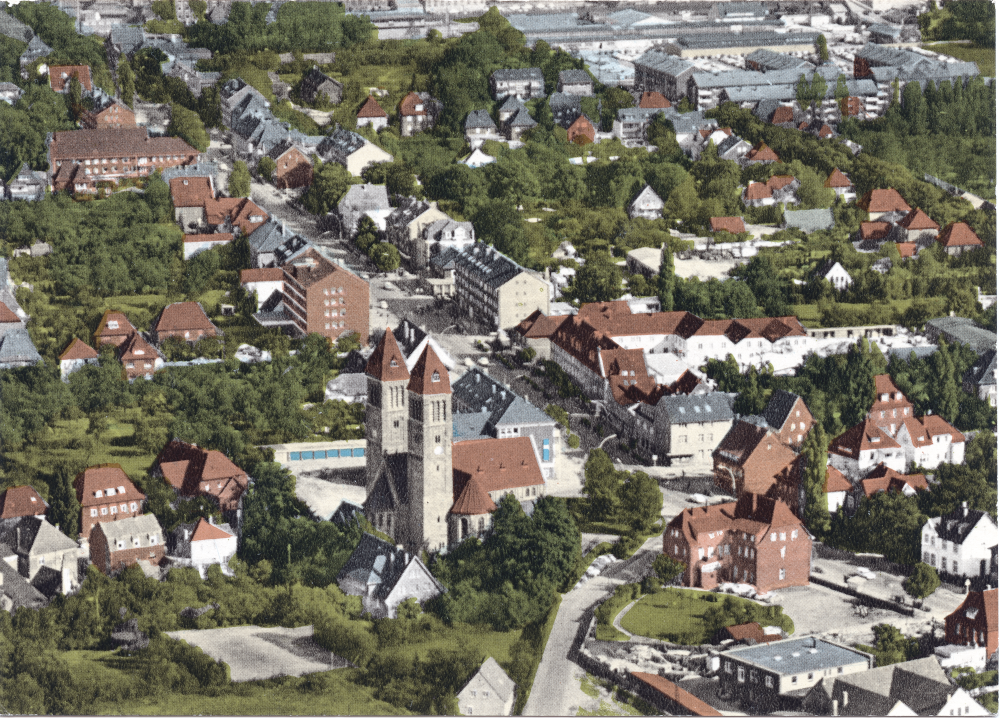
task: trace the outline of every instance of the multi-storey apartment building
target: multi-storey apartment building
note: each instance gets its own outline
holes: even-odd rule
[[[491,94],[495,100],[501,100],[510,96],[514,96],[521,100],[525,100],[544,96],[545,92],[543,74],[541,68],[524,68],[520,69],[503,69],[497,70],[490,76],[490,86]]]
[[[468,313],[470,318],[476,318],[491,327],[509,329],[515,326],[537,310],[548,313],[551,290],[549,283],[518,264],[492,247],[477,242],[455,257],[456,292],[460,308]]]

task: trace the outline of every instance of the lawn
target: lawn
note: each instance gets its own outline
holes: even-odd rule
[[[924,45],[923,48],[934,52],[951,56],[963,61],[969,61],[976,62],[983,76],[992,77],[996,76],[996,48],[983,48],[977,47],[970,43],[945,43],[943,44]]]
[[[521,636],[522,631],[498,632],[489,630],[484,627],[457,624],[449,627],[444,627],[429,634],[430,638],[424,641],[412,641],[400,646],[397,650],[400,655],[410,659],[416,656],[423,660],[431,650],[438,649],[448,650],[460,645],[474,646],[493,658],[499,663],[504,664],[510,662],[510,649]]]
[[[87,712],[96,715],[217,715],[383,715],[400,714],[399,709],[373,698],[370,689],[352,682],[356,673],[352,668],[315,674],[302,678],[287,678],[230,685],[213,695],[172,693],[140,698],[124,706],[118,702],[96,701]],[[109,684],[131,684],[138,681],[138,677],[129,671],[114,668],[115,651],[69,651],[61,653],[78,679]]]
[[[622,627],[631,633],[685,645],[696,645],[708,642],[712,637],[705,622],[706,613],[714,607],[722,607],[722,600],[741,609],[740,621],[732,621],[729,625],[741,622],[744,618],[757,621],[765,625],[781,625],[789,634],[795,630],[790,618],[774,611],[775,607],[765,607],[750,600],[727,596],[685,589],[670,588],[661,593],[644,595],[621,620]]]

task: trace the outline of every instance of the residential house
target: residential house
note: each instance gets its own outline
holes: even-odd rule
[[[717,147],[719,159],[724,160],[741,161],[752,151],[752,147],[746,141],[736,135],[731,135],[720,141]]]
[[[469,113],[464,121],[463,126],[465,137],[470,146],[474,151],[478,148],[487,140],[497,141],[501,139],[498,129],[488,111],[484,110],[474,110]]]
[[[582,109],[581,96],[567,93],[555,92],[550,95],[547,100],[555,123],[561,127],[566,129],[578,118],[582,115]]]
[[[7,561],[0,559],[0,608],[12,614],[16,613],[19,608],[40,609],[48,603],[46,596],[33,586],[12,567]]]
[[[724,231],[734,235],[740,235],[747,231],[742,217],[736,216],[732,217],[710,217],[710,231],[715,232],[719,232]]]
[[[10,200],[38,201],[44,198],[47,185],[47,177],[45,172],[31,170],[27,163],[22,163],[20,170],[7,184],[5,189],[4,198]]]
[[[35,348],[26,328],[15,328],[0,335],[0,370],[33,366],[42,362],[42,358]]]
[[[228,573],[228,564],[237,551],[237,537],[232,528],[227,524],[216,525],[213,520],[201,517],[195,522],[180,524],[168,537],[168,551],[171,564],[196,568],[201,576],[205,577],[207,568],[212,565],[219,565],[224,573]]]
[[[364,532],[359,544],[337,576],[338,585],[345,594],[361,596],[362,602],[362,612],[371,614],[373,618],[395,618],[398,605],[411,598],[423,603],[444,593],[446,589],[431,573],[418,556]]]
[[[408,137],[433,128],[437,118],[443,108],[442,104],[428,93],[419,93],[411,91],[399,102],[399,112],[402,136]]]
[[[658,276],[662,264],[664,248],[641,247],[630,251],[626,255],[626,267],[630,274],[640,274],[650,279]]]
[[[354,403],[363,404],[367,395],[367,384],[363,373],[342,373],[335,378],[327,382],[324,393],[325,401],[342,401],[348,403]]]
[[[461,252],[475,243],[475,235],[474,228],[471,222],[460,222],[447,218],[437,220],[425,226],[422,233],[422,246],[420,252],[428,257],[428,261],[433,257],[449,250]]]
[[[99,348],[102,344],[110,344],[115,347],[119,347],[131,336],[136,333],[136,329],[122,312],[107,310],[102,317],[93,336],[95,346]]]
[[[508,140],[517,141],[527,131],[538,125],[530,115],[526,107],[520,99],[511,94],[498,110],[498,118],[500,122],[501,131]]]
[[[197,70],[195,60],[182,60],[176,59],[162,64],[161,70],[164,77],[173,77],[183,81],[195,98],[200,98],[205,88],[215,86],[221,77],[221,72],[205,72]]]
[[[554,477],[554,465],[557,436],[556,421],[513,391],[510,387],[494,379],[478,368],[471,368],[452,385],[452,404],[456,439],[528,437],[544,479]]]
[[[49,506],[33,487],[29,485],[10,487],[0,493],[0,532],[19,523],[22,518],[36,516],[44,517]]]
[[[153,465],[152,476],[156,478],[162,477],[182,498],[205,497],[217,505],[230,521],[238,525],[242,504],[242,498],[250,483],[248,475],[221,452],[216,450],[206,450],[194,445],[173,438],[161,451]]]
[[[299,95],[305,103],[314,104],[320,99],[327,104],[336,105],[342,101],[344,84],[330,77],[321,71],[315,64],[302,78],[299,88]]]
[[[258,226],[249,236],[248,240],[250,247],[252,265],[256,268],[271,267],[276,266],[276,253],[282,246],[286,246],[294,239],[300,235],[291,235],[283,224],[276,220],[270,219]]]
[[[568,141],[577,144],[586,144],[595,141],[596,131],[593,125],[585,115],[580,115],[570,126],[567,131],[567,135]]]
[[[948,316],[928,320],[925,324],[925,334],[930,343],[937,343],[941,337],[952,343],[957,342],[967,346],[981,356],[987,352],[995,350],[997,346],[997,337],[995,333],[979,327],[973,320],[965,317],[952,317]]]
[[[564,70],[559,72],[557,88],[557,92],[573,95],[582,96],[592,96],[594,92],[593,79],[590,74],[585,70]]]
[[[63,94],[67,94],[70,88],[71,78],[75,78],[80,84],[82,90],[89,92],[93,90],[90,67],[85,65],[73,65],[69,66],[51,66],[48,68],[49,84],[53,91]]]
[[[551,287],[546,281],[518,264],[492,247],[477,243],[455,256],[456,292],[461,310],[490,327],[505,329],[514,327],[536,310],[548,313]]]
[[[94,530],[90,538],[90,552],[91,562],[105,574],[112,575],[131,565],[142,562],[152,566],[158,566],[163,562],[166,551],[165,543],[161,527],[155,516],[151,514],[138,515],[111,523],[100,523]]]
[[[490,90],[492,97],[496,100],[501,100],[513,95],[520,100],[526,100],[538,97],[543,97],[545,93],[543,72],[538,68],[528,68],[524,69],[503,69],[494,71],[490,78]]]
[[[960,464],[964,462],[965,436],[937,414],[924,416],[903,418],[895,438],[904,449],[907,465],[935,469],[942,463]]]
[[[837,168],[834,168],[824,183],[824,187],[828,189],[832,189],[836,195],[842,198],[844,202],[849,202],[856,199],[856,193],[853,184],[847,176]]]
[[[812,539],[802,523],[785,504],[778,500],[747,492],[736,502],[685,509],[668,523],[663,536],[663,553],[686,565],[681,577],[682,585],[710,590],[725,582],[750,584],[760,594],[787,587],[808,585],[811,561]]]
[[[749,493],[762,495],[773,493],[781,496],[784,502],[796,514],[804,502],[801,496],[800,463],[796,454],[784,443],[762,417],[744,417],[737,420],[712,454],[714,479],[716,486],[736,497]]]
[[[444,220],[449,220],[448,216],[437,208],[436,202],[426,202],[411,197],[401,198],[397,206],[386,219],[386,240],[396,246],[408,259],[410,264],[416,268],[426,268],[431,255],[431,243],[425,238],[425,230],[431,225]]]
[[[468,682],[457,694],[459,715],[484,716],[509,716],[512,712],[516,694],[516,685],[503,670],[492,656],[489,656]]]
[[[682,98],[687,95],[687,87],[689,81],[697,69],[692,63],[660,49],[650,49],[634,60],[635,72],[635,90],[642,92],[658,92],[672,103],[676,104]]]
[[[376,132],[388,126],[388,115],[373,96],[369,95],[359,110],[356,117],[356,127],[371,126]]]
[[[121,179],[146,177],[156,170],[197,162],[199,151],[177,137],[149,137],[146,127],[125,128],[85,129],[53,133],[48,143],[48,160],[53,191],[96,192],[98,182],[116,182]]]
[[[33,34],[24,53],[19,58],[19,64],[21,72],[21,77],[26,80],[31,79],[29,72],[29,68],[38,60],[49,56],[54,50],[43,42],[38,36]]]
[[[926,237],[928,240],[932,236],[936,236],[940,229],[939,225],[935,222],[918,207],[913,209],[901,220],[897,224],[901,231],[898,241],[904,241],[917,243]]]
[[[823,279],[831,284],[837,291],[843,291],[853,285],[853,279],[847,271],[839,262],[831,260],[824,260],[816,269],[815,276]]]
[[[181,227],[183,231],[204,227],[207,222],[206,207],[212,206],[215,201],[213,183],[211,177],[177,177],[169,180],[169,184],[174,211],[174,219]]]
[[[313,175],[313,165],[306,151],[291,141],[287,140],[275,145],[267,154],[275,163],[275,168],[272,178],[274,185],[279,189],[289,189],[307,187],[312,183]]]
[[[656,460],[660,465],[683,466],[694,472],[705,471],[712,469],[713,454],[723,439],[732,429],[734,416],[729,401],[724,394],[713,393],[685,395],[679,394],[662,396],[656,404],[653,424]]]
[[[98,352],[78,338],[75,337],[59,357],[61,380],[67,383],[69,379],[69,375],[87,365],[97,365],[99,358]]]
[[[957,256],[965,252],[973,250],[983,246],[982,242],[972,229],[964,222],[953,222],[944,228],[937,236],[937,241],[949,256]]]
[[[778,204],[799,204],[796,193],[800,183],[798,179],[789,175],[775,175],[768,179],[766,183],[750,182],[745,190],[742,198],[745,205],[757,207]]]
[[[923,562],[936,568],[939,572],[957,578],[985,578],[990,567],[991,549],[997,545],[997,526],[987,512],[968,508],[967,502],[963,501],[962,506],[941,517],[932,517],[921,527],[921,544],[920,549]]]
[[[743,159],[746,164],[779,162],[781,160],[774,151],[763,142],[759,142]]]
[[[134,332],[124,342],[117,347],[116,354],[124,369],[124,374],[128,381],[132,382],[141,377],[147,380],[151,380],[154,373],[162,368],[164,361],[163,357],[155,347],[144,339],[140,333]]]
[[[279,267],[268,267],[241,270],[240,279],[240,284],[248,294],[256,294],[257,311],[259,311],[262,305],[276,293],[280,293],[283,286],[283,270]]]
[[[244,81],[237,77],[224,83],[220,91],[220,100],[223,124],[227,127],[233,128],[234,119],[238,119],[238,108],[247,103],[248,99],[260,106],[265,107],[269,104],[261,93]]]
[[[863,498],[872,499],[876,494],[884,492],[888,493],[897,492],[907,496],[914,496],[919,492],[927,490],[928,486],[926,476],[922,474],[903,474],[881,463],[868,473],[866,477],[854,484],[845,502],[845,507],[849,514],[853,515]]]
[[[349,239],[353,239],[357,232],[358,224],[362,217],[366,216],[372,219],[380,230],[384,231],[386,227],[386,219],[392,213],[393,209],[390,203],[385,185],[366,184],[351,185],[348,190],[338,204],[339,223],[342,237]]]
[[[826,479],[824,489],[827,499],[828,510],[831,514],[836,513],[837,509],[847,501],[848,495],[853,489],[851,482],[845,477],[843,473],[833,467],[828,465],[826,469]]]
[[[967,691],[953,684],[934,655],[922,658],[846,674],[824,673],[821,679],[802,699],[802,709],[811,714],[849,716],[896,715],[947,716],[966,715],[988,715],[987,711],[973,699]]]
[[[142,513],[146,496],[138,490],[118,464],[103,464],[87,468],[75,477],[74,483],[77,499],[81,507],[80,524],[80,536],[87,540],[97,525],[106,522],[116,522]]]
[[[661,218],[664,205],[663,201],[648,184],[647,184],[632,203],[629,205],[629,216],[634,219],[640,217],[646,219],[653,220]]]
[[[815,423],[812,415],[801,396],[784,390],[775,390],[772,394],[762,416],[781,442],[797,450],[801,445],[807,433],[811,430]]]
[[[112,97],[98,90],[90,94],[92,105],[84,110],[80,117],[80,127],[92,129],[115,128],[132,128],[136,127],[135,113],[128,106]]]
[[[561,315],[546,316],[541,310],[536,310],[515,328],[514,336],[519,338],[520,342],[534,350],[538,358],[551,361],[553,344],[552,339],[555,332],[570,317]]]
[[[998,590],[994,588],[986,591],[973,591],[967,594],[963,604],[945,618],[945,641],[952,645],[985,647],[987,656],[992,656],[998,649]]]
[[[342,336],[356,333],[363,345],[368,342],[369,284],[348,269],[327,259],[314,248],[310,247],[282,266],[282,289],[280,295],[273,296],[253,318],[264,326],[276,326],[296,336],[318,333],[335,341]]]
[[[28,516],[11,525],[7,525],[0,533],[0,544],[5,544],[13,550],[18,573],[44,594],[68,593],[79,585],[78,558],[81,550],[76,542],[62,533],[42,516]]]
[[[218,232],[229,233],[250,236],[269,219],[269,214],[248,198],[240,198],[221,198],[205,204],[205,220],[207,224]]]
[[[666,109],[671,107],[671,103],[661,93],[653,91],[642,92],[639,100],[638,107],[645,109],[654,108]]]
[[[873,222],[882,218],[886,215],[898,212],[909,213],[911,208],[895,189],[874,189],[865,194],[858,202],[857,206],[868,213],[868,221]]]
[[[968,393],[978,397],[981,401],[987,401],[994,408],[997,404],[996,376],[997,370],[996,361],[997,353],[995,349],[983,354],[963,376],[963,389]]]
[[[317,152],[324,161],[334,161],[344,166],[354,177],[360,177],[363,170],[371,164],[393,161],[391,155],[359,135],[343,128],[338,128],[332,133],[321,141],[317,148]]]
[[[185,234],[183,237],[183,258],[186,260],[202,252],[224,246],[233,240],[234,237],[232,233],[226,233],[220,232],[212,234]]]
[[[206,337],[221,336],[221,331],[210,320],[199,302],[190,301],[173,303],[165,307],[153,322],[150,332],[150,336],[155,344],[162,345],[165,340],[171,337],[179,338],[192,344]]]
[[[881,463],[901,473],[905,471],[906,465],[905,449],[870,417],[831,440],[829,447],[830,464],[854,481],[858,480],[864,475]]]

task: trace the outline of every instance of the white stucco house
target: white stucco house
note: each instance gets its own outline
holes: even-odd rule
[[[896,440],[904,450],[908,466],[916,465],[928,469],[936,468],[942,463],[960,464],[964,461],[965,441],[964,435],[938,415],[927,415],[918,418],[910,417],[903,420],[896,435]]]
[[[472,716],[511,716],[516,694],[516,685],[492,657],[488,657],[480,668],[460,691],[457,696],[460,714]]]
[[[968,508],[967,503],[963,502],[961,507],[943,516],[929,519],[921,529],[921,557],[923,562],[936,568],[939,572],[967,578],[985,577],[989,571],[992,548],[997,545],[997,527],[988,513]]]

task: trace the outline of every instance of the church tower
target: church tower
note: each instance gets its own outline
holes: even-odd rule
[[[453,503],[451,387],[447,368],[428,344],[413,368],[407,388],[408,400],[408,450],[407,473],[409,513],[409,543],[414,549],[423,548],[434,551],[446,548],[448,539],[447,515]]]
[[[404,454],[408,451],[406,388],[411,378],[401,351],[391,331],[387,328],[383,337],[372,354],[366,366],[367,394],[365,418],[367,443],[366,458],[366,493],[371,495],[384,455]]]

